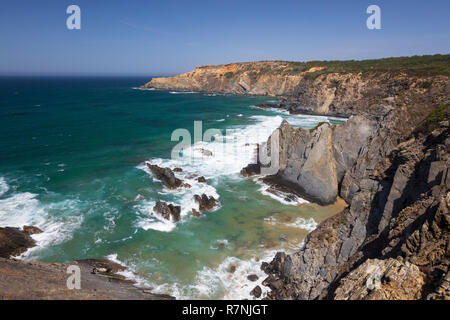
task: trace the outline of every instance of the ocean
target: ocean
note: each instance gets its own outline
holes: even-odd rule
[[[326,117],[292,115],[273,109],[260,109],[255,106],[261,103],[276,103],[276,97],[265,97],[138,90],[150,77],[2,77],[0,83],[0,227],[34,225],[45,231],[33,236],[38,245],[18,258],[26,260],[60,262],[89,258],[108,258],[128,267],[122,274],[157,292],[170,294],[182,299],[251,299],[249,292],[266,277],[260,269],[261,262],[270,260],[278,250],[292,252],[299,248],[302,240],[320,221],[342,209],[342,203],[322,207],[298,198],[290,203],[268,192],[257,178],[243,178],[238,173],[253,157],[256,143],[266,141],[271,132],[285,119],[296,127],[311,128],[321,121],[340,122]],[[166,167],[180,167],[184,171],[176,174],[192,187],[167,191],[145,166],[146,161]],[[181,220],[175,223],[165,220],[153,212],[153,207],[158,199],[181,206]],[[191,134],[193,146],[184,151],[182,159],[171,159],[171,151],[180,141],[170,139],[175,129],[187,129]],[[190,211],[197,206],[193,195],[205,193],[218,199],[220,206],[195,218]],[[194,141],[194,121],[201,121],[201,133],[209,129],[217,129],[210,142]],[[208,184],[196,182],[195,175],[206,177]],[[246,278],[250,274],[258,274],[259,280],[252,282]],[[204,149],[213,154],[205,155]]]

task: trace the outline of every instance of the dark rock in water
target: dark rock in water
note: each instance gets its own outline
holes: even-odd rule
[[[36,227],[32,226],[24,226],[23,229],[24,232],[29,235],[35,234],[39,234],[43,232],[42,230]]]
[[[195,217],[199,217],[200,216],[200,212],[195,209],[192,209],[192,213]]]
[[[265,262],[262,262],[261,265],[260,269],[266,273],[266,274],[270,274],[270,268],[269,263]]]
[[[259,298],[261,296],[262,292],[262,290],[260,286],[256,286],[250,293],[252,295],[257,298]]]
[[[174,172],[182,172],[183,171],[182,168],[177,167],[172,170]]]
[[[145,163],[159,181],[160,180],[167,188],[171,189],[175,189],[181,186],[183,182],[180,179],[176,178],[173,172],[170,168],[162,168],[156,165],[153,165],[148,162]]]
[[[241,175],[246,177],[254,175],[259,175],[261,172],[261,168],[260,164],[248,164],[247,166],[243,168],[240,172]]]
[[[12,256],[16,256],[21,254],[29,248],[34,247],[36,244],[34,240],[30,236],[30,234],[17,228],[9,227],[0,228],[0,257],[4,258],[8,258]]]
[[[234,273],[235,272],[237,268],[236,265],[231,265],[229,269],[230,274],[231,273]]]
[[[153,210],[161,214],[163,218],[164,218],[170,221],[176,222],[180,220],[180,216],[181,208],[180,206],[175,206],[172,204],[166,204],[168,203],[162,201],[158,201],[154,207]]]
[[[207,181],[204,176],[201,176],[197,178],[197,181],[201,183],[207,183]]]
[[[182,186],[183,187],[187,188],[191,188],[192,186],[191,185],[187,183],[183,183]]]
[[[260,148],[259,144],[257,144],[256,149],[256,163],[251,163],[249,164],[240,171],[240,173],[241,175],[246,177],[254,175],[258,175],[261,174],[261,166],[259,158],[259,148]]]
[[[194,197],[195,201],[199,203],[199,208],[200,212],[210,210],[216,206],[217,204],[217,200],[213,197],[212,196],[208,197],[206,194],[202,194],[202,196],[196,195],[194,195]]]
[[[248,280],[255,282],[254,281],[258,280],[259,277],[257,275],[253,274],[249,275],[247,277]]]

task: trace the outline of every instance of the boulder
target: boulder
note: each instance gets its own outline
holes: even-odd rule
[[[260,278],[255,274],[250,274],[252,275],[248,275],[247,278],[249,280],[253,282],[258,280]]]
[[[35,241],[31,238],[30,234],[18,228],[10,227],[0,228],[0,257],[5,258],[9,258],[12,256],[17,256],[21,254],[30,248],[36,245]]]
[[[154,205],[153,211],[157,212],[162,215],[162,217],[170,221],[171,221],[175,222],[180,220],[180,216],[181,208],[180,206],[175,206],[172,204],[166,204],[168,203],[162,201],[158,201],[155,206]]]
[[[262,290],[260,286],[257,286],[249,293],[256,298],[259,298],[261,296],[262,292]]]
[[[183,181],[175,177],[174,173],[173,172],[170,168],[162,168],[156,165],[153,165],[148,162],[146,162],[147,167],[148,167],[158,180],[160,180],[167,188],[171,189],[175,189],[183,185]]]
[[[197,178],[197,180],[198,182],[207,184],[207,181],[204,176],[201,176]]]
[[[213,197],[212,196],[208,197],[206,194],[202,194],[202,196],[196,195],[194,195],[194,197],[195,201],[199,203],[199,208],[200,212],[201,212],[213,209],[217,204],[217,200]]]

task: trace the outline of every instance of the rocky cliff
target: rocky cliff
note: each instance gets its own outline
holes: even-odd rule
[[[153,88],[163,90],[188,91],[213,92],[239,94],[264,95],[280,96],[292,94],[305,73],[299,74],[291,74],[289,63],[277,62],[254,62],[250,63],[236,63],[224,65],[212,66],[205,66],[197,67],[192,71],[172,77],[154,78],[142,88]]]
[[[418,100],[410,100],[410,105],[396,105],[373,109],[383,111],[378,114],[366,109],[366,121],[359,120],[361,127],[351,118],[346,124],[337,126],[332,137],[332,144],[324,154],[334,151],[332,160],[337,168],[332,174],[337,177],[337,194],[347,201],[349,207],[339,214],[322,222],[317,229],[307,236],[304,246],[297,253],[287,256],[281,253],[277,255],[270,265],[263,267],[270,276],[267,284],[276,283],[268,298],[287,299],[449,299],[450,224],[450,125],[450,103],[434,106],[416,103],[424,100],[417,97]],[[308,160],[310,155],[295,148],[283,154],[281,163],[301,163]],[[437,103],[449,101],[448,91],[443,91],[432,98],[443,97]],[[329,172],[330,164],[321,164],[317,172]],[[290,177],[285,177],[285,170],[282,164],[277,175],[290,181]],[[320,134],[322,125],[315,129],[309,136]],[[367,134],[361,140],[360,133],[362,128],[367,128]],[[297,143],[304,144],[304,133]],[[302,166],[295,165],[300,176]],[[280,130],[285,132],[288,125],[284,124]],[[332,191],[335,195],[335,185],[330,183]],[[347,152],[349,145],[355,147]],[[410,91],[405,95],[414,95]]]
[[[270,264],[263,263],[262,268],[269,275],[263,283],[270,287],[269,299],[450,299],[449,267],[450,147],[449,127],[450,111],[450,55],[429,56],[361,61],[319,61],[303,63],[274,62],[243,63],[218,66],[205,66],[175,77],[154,79],[144,86],[148,88],[188,91],[200,91],[280,96],[278,107],[294,113],[342,116],[350,118],[345,124],[334,126],[325,123],[312,130],[294,129],[285,121],[278,130],[280,167],[276,174],[264,178],[266,182],[321,203],[331,203],[338,195],[350,205],[344,211],[324,221],[305,239],[304,244],[296,253],[289,255],[279,252]],[[244,176],[259,173],[261,166],[253,164],[243,169]],[[261,148],[271,149],[269,142]]]

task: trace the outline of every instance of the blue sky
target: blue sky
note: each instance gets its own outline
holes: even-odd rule
[[[254,1],[216,0],[197,1],[147,0],[110,1],[98,0],[4,0],[0,5],[0,74],[140,74],[145,75],[177,73],[187,71],[199,65],[261,60],[285,60],[360,59],[421,54],[450,53],[450,0],[415,1],[411,0],[370,1],[322,0],[305,1],[263,0]],[[373,3],[381,7],[382,30],[368,30],[366,26],[366,8]],[[81,9],[81,30],[67,30],[66,25],[66,7],[76,3]]]

